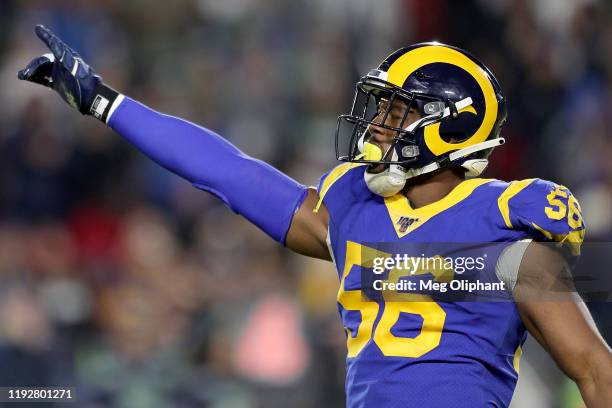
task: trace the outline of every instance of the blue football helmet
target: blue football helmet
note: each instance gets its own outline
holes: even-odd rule
[[[370,169],[384,163],[386,170],[376,173],[365,172],[366,181],[371,190],[379,195],[388,196],[400,192],[408,179],[452,166],[460,166],[465,169],[467,177],[479,176],[488,164],[488,157],[493,148],[504,143],[504,139],[499,136],[507,115],[506,102],[498,82],[489,69],[467,52],[458,48],[436,42],[427,42],[400,49],[388,56],[376,69],[372,70],[357,83],[355,96],[350,114],[339,115],[336,133],[336,157],[342,161],[373,164]],[[372,127],[383,128],[387,134],[393,134],[393,139],[389,147],[383,148],[372,139]],[[397,104],[403,107],[403,118],[392,127],[387,119]],[[408,112],[416,112],[419,118],[413,122],[408,121]]]

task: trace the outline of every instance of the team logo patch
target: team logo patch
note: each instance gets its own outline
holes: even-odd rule
[[[418,218],[414,218],[403,216],[401,217],[400,217],[396,224],[397,225],[399,226],[399,232],[403,233],[406,232],[411,225],[419,221],[419,219]]]

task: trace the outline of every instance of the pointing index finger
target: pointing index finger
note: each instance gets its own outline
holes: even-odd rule
[[[63,55],[63,44],[60,39],[56,36],[48,29],[42,25],[36,25],[35,32],[39,39],[44,42],[47,47],[52,51],[57,60],[61,59]]]

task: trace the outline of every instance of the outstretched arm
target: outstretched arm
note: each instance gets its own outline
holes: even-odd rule
[[[236,212],[241,214],[275,239],[298,253],[328,260],[329,255],[325,242],[328,221],[326,210],[313,213],[318,197],[316,191],[305,187],[266,163],[248,156],[214,132],[186,121],[156,112],[145,106],[128,98],[124,98],[115,111],[110,113],[108,125],[159,164],[190,181],[193,185],[215,195]]]
[[[577,383],[587,407],[592,408],[612,407],[612,352],[599,333],[584,303],[578,294],[574,291],[567,265],[560,255],[545,245],[532,242],[527,249],[519,270],[518,282],[513,292],[522,320],[529,331],[550,354],[562,370]]]
[[[108,125],[149,157],[164,167],[186,179],[196,187],[214,194],[233,210],[244,216],[279,242],[284,243],[286,234],[295,212],[303,202],[307,188],[264,162],[251,158],[214,132],[181,119],[157,112],[135,101],[125,97],[108,119]]]
[[[78,54],[47,29],[42,26],[36,26],[36,33],[52,52],[35,59],[23,70],[18,73],[19,78],[44,85],[57,91],[64,100],[84,114],[91,115],[104,122],[154,161],[192,183],[196,187],[214,194],[233,210],[242,215],[273,238],[302,254],[328,259],[327,251],[324,247],[327,224],[326,212],[312,213],[313,190],[307,188],[266,163],[248,156],[214,132],[184,120],[157,112],[152,109],[117,92],[103,83],[101,78],[84,62]]]

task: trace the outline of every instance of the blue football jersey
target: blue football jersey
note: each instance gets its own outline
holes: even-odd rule
[[[578,202],[565,187],[538,179],[508,182],[479,178],[465,180],[438,202],[414,209],[403,194],[383,198],[370,192],[364,180],[365,165],[344,163],[323,176],[318,187],[319,196],[329,212],[329,244],[339,275],[338,309],[347,335],[348,350],[346,386],[347,406],[351,408],[382,408],[417,407],[439,408],[508,407],[516,384],[521,347],[526,338],[526,331],[513,301],[439,301],[427,295],[413,295],[410,301],[390,301],[383,296],[365,292],[362,271],[364,257],[372,243],[412,243],[443,242],[450,243],[481,242],[503,243],[528,239],[569,243],[577,253],[585,230]]]

